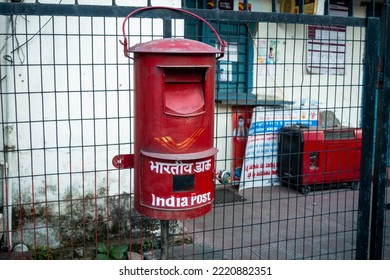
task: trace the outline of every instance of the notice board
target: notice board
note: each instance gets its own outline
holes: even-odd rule
[[[346,39],[346,27],[330,26],[314,26],[308,26],[307,56],[307,68],[309,73],[314,74],[325,74],[325,73],[341,75],[345,74],[345,61]]]

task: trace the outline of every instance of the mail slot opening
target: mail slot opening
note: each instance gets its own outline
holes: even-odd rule
[[[173,192],[177,192],[190,191],[194,190],[195,180],[195,176],[194,174],[191,174],[187,175],[174,175],[173,178]]]
[[[205,112],[204,85],[204,78],[207,68],[192,67],[188,68],[178,67],[164,68],[164,99],[165,103],[164,110],[166,114],[177,116],[195,116]]]

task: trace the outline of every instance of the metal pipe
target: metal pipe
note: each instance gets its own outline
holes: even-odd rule
[[[0,191],[0,250],[2,249],[2,245],[1,241],[3,236],[4,226],[3,212],[4,200],[4,194],[5,176],[3,166],[4,168],[4,162],[0,162],[1,178],[2,178],[1,182]]]
[[[15,148],[15,131],[12,118],[15,116],[15,105],[10,95],[12,91],[12,83],[14,75],[13,70],[13,58],[10,63],[4,63],[5,67],[5,79],[1,82],[6,84],[0,88],[5,89],[5,92],[1,92],[4,99],[3,107],[3,120],[6,125],[2,127],[4,136],[4,145],[3,150],[4,154],[3,173],[3,198],[4,208],[3,217],[5,225],[4,228],[5,231],[4,238],[9,251],[12,246],[12,209],[13,185],[10,181],[10,166],[14,168],[15,158],[14,150]],[[9,31],[6,33],[15,36],[13,33],[14,16],[10,16],[10,18],[5,18],[3,21],[4,31]],[[8,38],[6,44],[6,53],[10,53],[13,48],[13,36]]]
[[[2,213],[3,209],[2,209],[4,205],[4,192],[5,180],[4,167],[4,161],[0,161],[0,176],[1,180],[0,191],[0,213]],[[1,233],[1,229],[0,231]],[[1,235],[0,237],[1,239]]]
[[[3,219],[3,215],[4,214],[0,213],[0,240],[2,239],[3,235],[3,227],[4,223]],[[0,246],[0,250],[2,249]],[[1,246],[1,242],[0,244]]]
[[[167,260],[168,258],[168,252],[169,234],[169,220],[160,220],[161,238],[161,244],[160,259],[163,260]]]
[[[8,183],[7,180],[8,168],[8,164],[5,162],[1,163],[0,164],[1,172],[2,176],[1,193],[1,197],[0,204],[3,210],[2,217],[0,221],[1,225],[0,226],[2,230],[0,230],[1,233],[0,238],[4,235],[4,242],[7,246],[8,250],[10,250],[11,246],[12,239],[10,226],[12,225],[12,207],[9,207],[9,197],[7,194]]]

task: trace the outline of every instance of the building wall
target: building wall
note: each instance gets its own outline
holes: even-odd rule
[[[344,126],[359,127],[361,120],[361,108],[363,69],[363,52],[365,33],[361,28],[347,27],[346,32],[345,63],[345,75],[323,74],[310,74],[307,70],[307,26],[295,24],[259,23],[256,34],[252,34],[253,47],[255,51],[253,65],[253,92],[259,101],[293,101],[293,107],[309,107],[318,106],[319,111],[332,111]],[[231,106],[217,105],[217,120],[218,126],[216,134],[227,133],[228,139],[218,138],[217,143],[219,150],[218,158],[232,159],[232,133]],[[272,12],[271,1],[249,1],[252,5],[252,11]],[[266,61],[262,61],[264,48],[277,47],[275,58],[275,64],[267,64]],[[361,6],[359,1],[355,1],[354,17],[365,17],[365,7]],[[230,168],[231,163],[221,160],[218,169]],[[317,14],[321,15],[324,4],[319,0]],[[279,11],[279,5],[276,10]]]
[[[72,236],[72,231],[58,232],[58,228],[65,229],[84,222],[86,217],[108,219],[112,210],[107,208],[118,206],[109,202],[111,196],[130,194],[133,190],[133,179],[132,170],[116,170],[111,162],[114,155],[133,153],[133,74],[130,60],[123,56],[123,48],[119,41],[122,37],[122,19],[110,18],[13,16],[11,24],[9,17],[1,16],[0,23],[2,34],[7,30],[13,36],[2,36],[5,47],[1,59],[1,92],[1,112],[3,134],[0,141],[5,141],[12,149],[5,153],[1,150],[0,167],[7,166],[6,185],[2,186],[2,194],[7,193],[3,204],[11,205],[5,215],[15,231],[13,242],[18,242],[23,237],[25,243],[34,243],[34,237],[40,245],[45,245],[46,228],[50,228],[50,238],[56,239],[50,243],[54,247],[58,246],[59,236]],[[142,30],[138,19],[130,19],[129,23],[131,32],[130,46],[141,41],[136,35],[142,34],[142,42],[162,38],[162,20],[142,20]],[[180,1],[160,0],[157,4],[178,7]],[[113,1],[93,1],[94,5],[111,5]],[[183,23],[174,31],[183,34]],[[146,6],[148,1],[137,1],[140,6]],[[131,202],[127,199],[121,204],[130,206]],[[79,1],[79,4],[91,4],[91,1]],[[39,1],[43,3],[57,3],[60,1]],[[61,1],[63,5],[75,1]],[[6,60],[4,55],[9,55],[10,61]],[[118,5],[127,3],[117,0]]]

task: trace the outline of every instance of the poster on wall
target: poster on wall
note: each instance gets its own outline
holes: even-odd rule
[[[282,0],[281,3],[280,10],[281,8],[281,13],[287,13],[298,14],[299,12],[299,1],[297,0]],[[316,14],[317,12],[317,0],[305,0],[303,4],[304,4],[303,9],[304,14]]]
[[[309,25],[308,28],[307,53],[307,68],[309,73],[314,74],[324,74],[326,73],[340,75],[345,75],[345,63],[346,41],[346,27],[338,26],[319,26]]]
[[[233,10],[234,0],[219,0],[218,3],[218,8],[221,10]]]
[[[258,64],[259,74],[266,74],[268,77],[275,78],[276,74],[276,67],[277,59],[278,55],[277,54],[278,40],[269,40],[261,39],[263,40],[259,40],[257,50],[257,58]]]
[[[329,15],[333,16],[337,16],[348,17],[349,11],[350,1],[348,0],[330,0],[329,11]]]
[[[253,106],[238,106],[232,108],[232,126],[233,130],[232,147],[232,158],[233,156],[232,165],[232,186],[238,186],[241,177],[243,161],[244,159],[247,140],[252,116]]]
[[[243,2],[239,2],[238,5],[238,10],[241,11],[245,11],[245,3]],[[250,11],[252,10],[252,5],[251,3],[247,3],[247,10]]]
[[[245,155],[240,179],[239,190],[257,187],[266,187],[279,184],[279,179],[277,173],[277,157],[278,131],[284,126],[299,125],[318,126],[318,108],[300,108],[286,109],[282,107],[259,106],[254,108],[245,150]]]
[[[218,1],[218,9],[221,10],[233,10],[234,4],[234,0],[208,0],[206,3],[207,10],[208,9],[214,9],[215,7],[215,2]]]
[[[308,28],[307,55],[308,72],[312,74],[325,74],[327,73],[337,75],[345,75],[346,51],[346,26],[321,26],[309,25]],[[350,1],[339,0],[341,1],[331,0],[329,8],[329,16],[348,17],[349,11]]]
[[[229,82],[233,81],[233,63],[237,63],[238,61],[238,46],[236,42],[232,42],[227,44],[227,46],[225,50],[225,56],[220,59],[218,73],[219,71],[218,80],[222,82]]]
[[[276,63],[277,59],[277,49],[278,41],[276,40],[267,40],[261,39],[263,40],[259,40],[258,45],[257,51],[258,53],[258,62],[261,64],[272,64]]]

